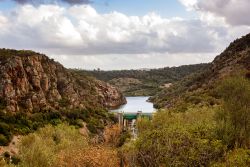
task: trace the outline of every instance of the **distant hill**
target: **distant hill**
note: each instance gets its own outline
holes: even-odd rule
[[[21,51],[6,49],[0,49],[0,100],[1,108],[5,110],[14,112],[23,111],[35,112],[36,111],[47,110],[72,109],[77,108],[81,109],[94,107],[113,108],[125,103],[125,100],[121,93],[114,87],[102,81],[100,81],[86,75],[80,75],[63,67],[62,65],[42,54],[31,51]]]
[[[91,71],[75,70],[79,74],[83,73],[91,75],[99,79],[109,83],[117,87],[127,96],[150,96],[154,95],[165,87],[169,87],[173,83],[180,80],[184,77],[192,73],[196,72],[201,71],[207,67],[207,64],[199,64],[195,65],[188,65],[177,67],[170,67],[155,69],[149,69],[143,70],[145,69],[135,70],[121,70],[107,71],[103,71],[99,70]]]
[[[187,102],[193,102],[198,103],[202,100],[198,98],[207,99],[208,103],[214,104],[214,100],[212,96],[213,95],[209,95],[209,90],[212,90],[216,85],[216,83],[221,81],[222,79],[232,75],[244,75],[250,78],[250,34],[247,35],[242,37],[243,38],[238,39],[233,42],[226,48],[224,52],[217,56],[212,63],[211,62],[203,72],[195,73],[184,78],[178,82],[174,84],[171,88],[167,88],[160,92],[156,95],[150,99],[155,105],[155,107],[159,108],[166,107],[170,107],[176,104],[176,101],[180,101],[183,100]],[[196,95],[199,94],[199,96]]]

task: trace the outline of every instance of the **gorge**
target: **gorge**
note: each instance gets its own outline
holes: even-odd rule
[[[148,167],[173,166],[179,167],[200,166],[222,167],[227,166],[249,166],[250,162],[250,109],[250,33],[234,41],[219,55],[210,63],[167,68],[154,69],[107,71],[98,70],[93,71],[77,69],[67,69],[57,62],[43,54],[27,50],[0,49],[0,165],[7,167],[17,166],[24,167],[57,167],[81,165],[95,167],[114,167],[135,166]],[[116,114],[120,112],[132,122],[124,122],[131,125],[124,128],[119,123]]]

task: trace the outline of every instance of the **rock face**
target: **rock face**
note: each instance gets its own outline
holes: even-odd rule
[[[0,49],[0,100],[1,108],[4,108],[8,111],[16,112],[21,110],[33,112],[49,109],[53,109],[70,108],[68,109],[78,108],[97,107],[114,108],[122,104],[126,103],[126,101],[122,94],[114,87],[106,83],[87,76],[81,76],[65,68],[60,64],[44,55],[30,51],[20,51],[4,49]]]

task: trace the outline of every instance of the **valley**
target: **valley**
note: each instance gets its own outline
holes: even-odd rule
[[[172,85],[173,83],[178,81],[192,73],[204,70],[208,67],[208,64],[197,64],[195,65],[186,65],[178,67],[170,67],[155,69],[128,70],[118,70],[108,71],[96,70],[92,71],[76,70],[77,73],[85,73],[98,79],[107,82],[112,85],[117,87],[121,91],[122,91],[125,96],[152,96],[163,89]]]
[[[226,166],[250,166],[250,160],[249,152],[250,146],[250,82],[249,78],[250,68],[250,33],[233,42],[219,55],[211,63],[149,70],[103,71],[91,71],[71,69],[67,69],[57,62],[44,55],[33,51],[4,49],[0,49],[0,145],[0,165],[6,167],[52,167],[74,166],[111,167],[140,166],[145,167],[174,166],[178,167],[201,166],[221,167]],[[136,133],[131,133],[131,129],[120,126],[116,113],[124,111],[124,117],[132,113],[137,116],[132,125]],[[151,114],[148,117],[143,114]],[[142,111],[141,115],[136,112]]]
[[[250,167],[250,18],[250,0],[170,0],[106,0],[102,1],[94,0],[0,0],[0,167]]]

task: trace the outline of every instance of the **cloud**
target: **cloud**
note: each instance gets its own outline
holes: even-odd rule
[[[29,49],[42,52],[52,56],[57,60],[70,67],[99,67],[108,69],[113,68],[135,68],[151,66],[151,67],[173,65],[190,64],[207,61],[220,52],[234,39],[246,33],[250,30],[245,26],[236,27],[229,27],[222,24],[214,24],[214,18],[205,16],[197,19],[169,18],[168,19],[154,13],[147,14],[141,17],[135,16],[129,16],[116,11],[103,14],[98,13],[91,5],[86,5],[60,6],[57,4],[50,4],[34,6],[29,4],[20,5],[8,12],[0,13],[0,46],[6,48],[25,49]],[[209,19],[213,24],[208,24]],[[186,3],[192,6],[193,3]],[[210,55],[209,59],[206,55]]]
[[[118,54],[134,54],[157,53],[204,53],[217,51],[213,41],[215,37],[213,32],[213,28],[204,26],[200,20],[186,20],[178,18],[168,19],[162,17],[154,13],[150,13],[142,17],[134,16],[128,16],[118,12],[114,12],[106,14],[98,14],[95,9],[88,5],[80,5],[69,7],[63,7],[55,5],[44,5],[38,6],[24,5],[19,7],[14,11],[8,15],[3,15],[11,24],[4,24],[6,32],[0,32],[0,42],[1,46],[9,47],[14,46],[20,48],[26,48],[44,50],[49,50],[50,52],[59,54],[64,53],[73,55]]]
[[[234,25],[250,25],[250,21],[248,17],[250,13],[250,5],[249,0],[237,0],[239,1],[233,0],[214,0],[213,2],[211,1],[203,1],[205,0],[198,2],[198,9],[202,11],[207,11],[215,14],[219,16],[224,17],[229,24]]]
[[[185,6],[186,6],[188,10],[192,10],[194,7],[198,2],[198,0],[178,0]]]
[[[250,20],[248,17],[250,13],[250,5],[249,0],[215,0],[211,1],[205,0],[179,0],[181,3],[187,7],[187,9],[192,9],[202,13],[203,17],[206,15],[211,18],[212,17],[222,20],[224,19],[228,24],[235,26],[245,25],[250,26]]]
[[[59,2],[64,2],[70,4],[89,4],[93,2],[89,0],[12,0],[20,4],[37,4],[35,5],[40,4],[51,4]]]

